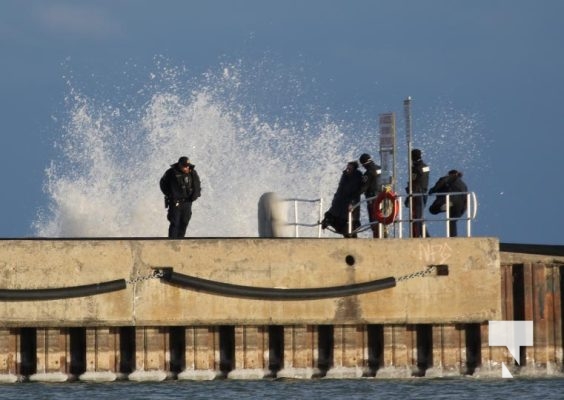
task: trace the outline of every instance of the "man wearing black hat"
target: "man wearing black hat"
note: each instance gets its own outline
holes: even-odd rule
[[[414,221],[412,224],[412,237],[423,237],[423,213],[427,200],[427,196],[430,168],[422,159],[422,154],[420,149],[413,149],[411,152],[412,193],[409,193],[409,186],[406,189],[409,195],[406,199],[405,204],[408,207],[412,206],[411,215]],[[411,201],[410,205],[410,197],[413,194]],[[428,236],[427,232],[424,236]]]
[[[365,153],[359,157],[359,161],[365,170],[362,181],[361,191],[364,195],[366,199],[377,196],[381,190],[381,167],[374,162],[369,154]],[[373,238],[379,238],[379,226],[374,212],[372,203],[376,200],[374,199],[367,202],[367,210],[373,233]]]
[[[168,209],[167,219],[170,222],[168,236],[170,238],[184,238],[192,213],[191,209],[193,201],[200,197],[201,192],[200,179],[195,169],[195,165],[191,164],[188,157],[183,156],[179,158],[178,162],[172,165],[164,174],[160,181],[160,188],[165,197],[165,205]]]

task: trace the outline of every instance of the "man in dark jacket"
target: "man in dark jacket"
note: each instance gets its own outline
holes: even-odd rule
[[[323,229],[330,225],[334,228],[336,232],[341,234],[345,237],[357,237],[356,233],[348,234],[348,216],[350,208],[360,201],[360,190],[362,178],[362,174],[358,169],[358,163],[355,161],[351,161],[347,165],[341,176],[337,190],[334,195],[330,209],[325,213],[325,217],[321,224]],[[353,231],[360,226],[360,210],[357,206],[352,213],[352,227]]]
[[[160,181],[160,188],[165,197],[165,205],[168,209],[167,219],[170,222],[168,236],[170,238],[184,238],[192,213],[192,203],[200,196],[201,192],[200,179],[195,169],[195,165],[191,164],[188,157],[183,156],[179,158],[178,162],[172,165],[164,174]]]
[[[363,193],[366,199],[377,196],[382,189],[381,184],[381,167],[374,162],[369,154],[365,153],[359,157],[359,161],[365,170],[362,180],[361,193]],[[367,202],[367,211],[373,234],[373,238],[379,238],[379,226],[373,208],[374,199]]]
[[[461,217],[466,211],[467,205],[467,195],[461,193],[467,193],[467,186],[461,179],[463,175],[462,173],[456,170],[450,170],[447,175],[440,178],[433,187],[429,190],[429,194],[440,193],[460,193],[449,196],[449,226],[450,236],[453,237],[457,236],[457,219]],[[435,215],[446,211],[446,195],[437,195],[435,200],[429,208],[430,213]]]
[[[411,152],[411,159],[412,189],[412,193],[409,193],[409,187],[406,188],[409,196],[406,199],[405,203],[406,207],[410,207],[410,196],[412,209],[411,212],[411,217],[414,221],[412,224],[412,237],[423,237],[423,213],[427,200],[427,194],[430,168],[425,163],[422,159],[422,154],[420,149],[413,149]],[[427,233],[425,236],[429,236]]]

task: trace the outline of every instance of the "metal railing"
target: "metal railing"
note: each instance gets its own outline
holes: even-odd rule
[[[294,237],[299,237],[299,227],[307,227],[311,228],[316,227],[318,228],[318,237],[321,237],[322,231],[321,225],[321,221],[323,218],[323,198],[313,199],[290,198],[282,200],[285,202],[293,203],[294,217],[294,223],[287,223],[288,226],[294,226]],[[311,224],[298,222],[298,218],[299,214],[298,205],[300,203],[319,203],[319,218],[317,222]]]
[[[461,195],[467,196],[467,208],[465,213],[460,217],[455,218],[450,216],[450,207],[445,207],[445,212],[438,215],[424,216],[429,211],[423,210],[423,218],[416,219],[410,218],[410,212],[407,208],[407,216],[404,218],[404,202],[407,196],[405,195],[398,195],[395,199],[397,210],[397,216],[391,224],[385,225],[376,221],[366,223],[352,230],[352,213],[356,208],[361,206],[369,201],[374,201],[378,196],[363,199],[349,210],[348,221],[348,233],[350,234],[363,232],[372,229],[372,225],[378,225],[379,237],[394,237],[401,238],[405,236],[409,237],[409,230],[410,224],[421,222],[422,226],[422,236],[425,237],[427,233],[427,224],[435,224],[444,223],[445,236],[450,237],[451,233],[450,226],[450,222],[455,221],[465,221],[465,231],[467,237],[471,237],[472,231],[472,221],[476,219],[478,206],[477,198],[475,192],[455,192],[451,193],[437,193],[432,195],[422,194],[412,194],[413,198],[425,196],[431,198],[434,196],[445,196],[445,204],[450,204],[450,196]],[[294,228],[294,237],[300,237],[299,227],[312,228],[317,228],[317,236],[321,238],[322,234],[321,222],[323,218],[323,199],[286,198],[282,201],[293,204],[293,222],[287,222],[285,226],[290,226]],[[299,222],[300,209],[298,205],[302,203],[311,204],[319,203],[318,220],[314,223],[309,223]],[[383,201],[384,207],[389,207],[389,202]],[[426,208],[433,202],[427,201]],[[407,230],[407,235],[404,235],[404,230]]]
[[[386,226],[376,221],[362,225],[353,230],[352,212],[366,202],[375,200],[378,196],[371,197],[363,200],[356,204],[349,210],[348,219],[348,233],[359,233],[370,229],[377,223],[381,238],[384,229],[392,229],[394,232],[394,237],[403,238],[404,223],[408,225],[418,222],[422,222],[422,236],[425,237],[427,232],[427,223],[432,223],[445,222],[445,227],[446,237],[450,237],[450,222],[455,221],[466,221],[466,236],[471,238],[471,222],[476,219],[478,204],[477,198],[475,192],[452,192],[450,193],[436,193],[434,196],[444,196],[446,205],[445,210],[445,217],[440,217],[422,218],[416,219],[403,217],[403,206],[406,196],[398,195],[395,200],[397,209],[397,216],[391,224]],[[455,218],[450,218],[450,197],[456,195],[465,195],[467,198],[467,208],[463,216]],[[413,198],[426,196],[429,197],[433,196],[422,193],[412,194]],[[384,207],[388,207],[391,205],[384,201]],[[423,216],[426,211],[423,209]]]

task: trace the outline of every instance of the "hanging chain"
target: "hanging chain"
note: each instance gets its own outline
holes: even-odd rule
[[[163,277],[164,275],[164,271],[156,269],[149,274],[144,276],[138,276],[134,278],[132,278],[126,281],[129,284],[134,284],[153,279],[159,279]]]
[[[424,270],[423,270],[406,275],[400,277],[396,279],[397,282],[404,281],[418,277],[422,277],[426,276],[430,274],[436,270],[436,265],[430,265]]]

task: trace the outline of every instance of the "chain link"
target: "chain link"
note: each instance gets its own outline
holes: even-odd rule
[[[148,280],[155,279],[159,279],[163,277],[164,275],[164,271],[156,269],[149,274],[144,276],[138,276],[134,278],[132,278],[126,281],[126,283],[130,284],[134,284]]]
[[[430,265],[427,269],[416,272],[406,275],[400,277],[396,279],[397,282],[410,280],[411,279],[418,277],[423,277],[430,274],[436,270],[436,265]]]

